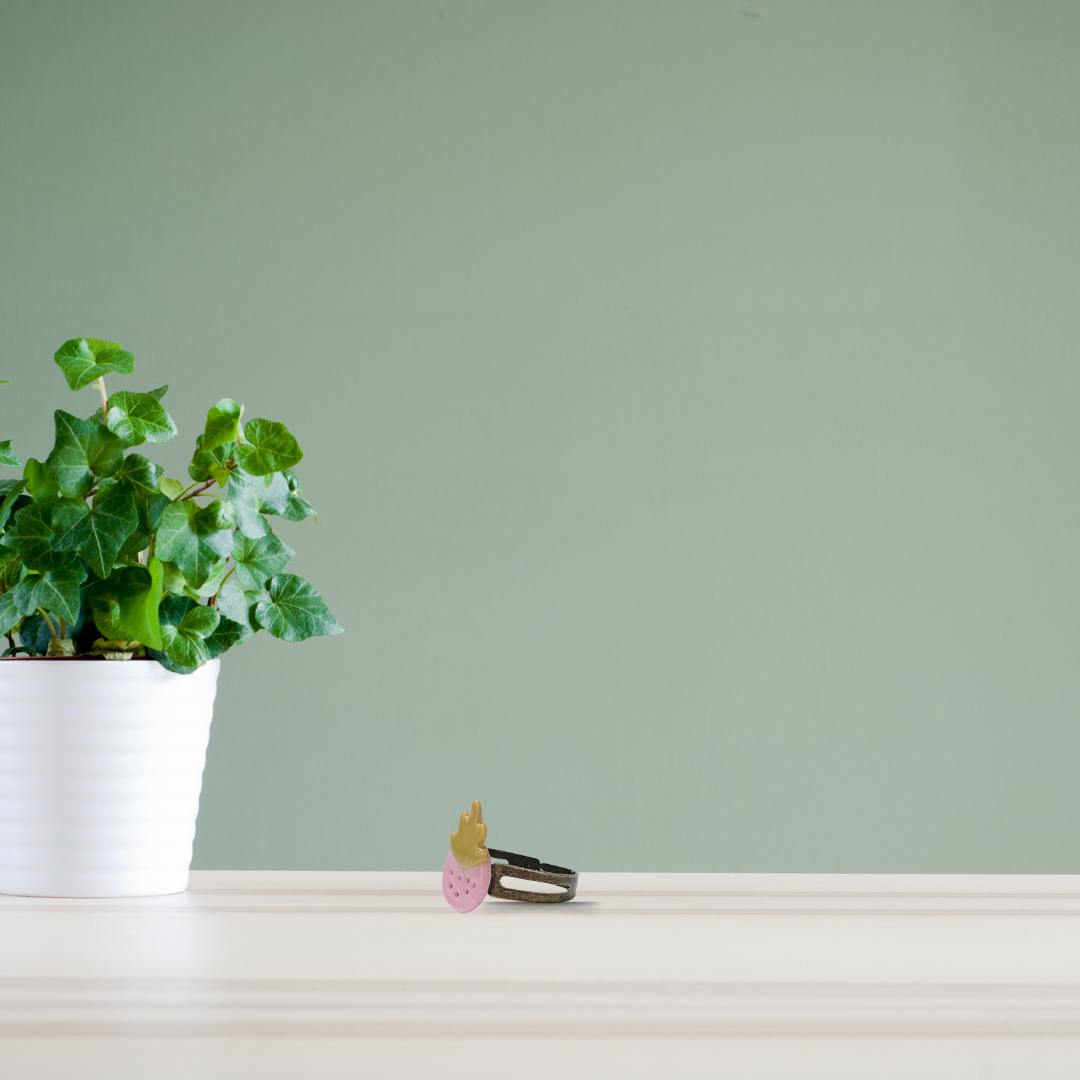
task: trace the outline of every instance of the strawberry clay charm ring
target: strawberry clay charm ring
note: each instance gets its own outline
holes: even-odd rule
[[[462,812],[458,830],[450,835],[450,851],[445,862],[442,879],[443,895],[452,908],[459,912],[472,911],[488,896],[534,903],[559,903],[574,899],[578,875],[573,870],[541,862],[532,857],[485,847],[488,826],[484,823],[480,801],[474,801],[470,812]],[[556,891],[536,891],[503,885],[503,878],[544,883],[558,887]],[[493,865],[492,858],[502,860]]]

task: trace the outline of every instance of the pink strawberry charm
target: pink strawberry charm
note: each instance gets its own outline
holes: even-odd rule
[[[473,801],[471,811],[460,814],[459,829],[450,835],[450,850],[443,869],[443,895],[454,910],[464,913],[474,910],[486,896],[491,877],[490,855],[485,846],[487,826],[483,821],[480,801]]]

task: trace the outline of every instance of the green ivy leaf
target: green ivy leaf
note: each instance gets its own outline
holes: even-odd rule
[[[169,389],[169,385],[166,384],[159,387],[152,389],[146,392],[159,401],[165,396]]]
[[[125,457],[119,470],[115,473],[110,482],[124,483],[130,487],[139,515],[139,529],[151,535],[158,527],[163,510],[170,500],[160,489],[163,478],[163,470],[158,466],[139,454],[130,454]]]
[[[31,571],[10,590],[10,596],[21,617],[36,611],[37,605],[29,602],[30,595],[26,587],[22,587],[27,581],[31,584],[40,577],[35,571]]]
[[[203,450],[203,435],[199,435],[196,440],[196,450],[188,469],[191,478],[200,483],[212,479],[223,486],[227,483],[230,471],[227,464],[232,458],[236,448],[234,443],[227,443],[212,450]]]
[[[177,500],[183,493],[185,489],[185,485],[180,481],[170,477],[166,476],[160,478],[159,484],[161,492],[171,501]]]
[[[172,562],[164,562],[164,576],[163,587],[166,594],[180,595],[184,594],[188,586],[180,570]]]
[[[112,479],[119,481],[128,481],[141,496],[148,498],[161,494],[160,483],[164,472],[161,468],[140,454],[133,453],[126,456]]]
[[[134,356],[117,343],[91,338],[79,338],[66,341],[55,353],[54,360],[62,369],[69,386],[73,390],[82,389],[100,377],[109,373],[131,374],[134,367]]]
[[[205,515],[192,500],[169,503],[163,511],[158,530],[155,551],[160,558],[176,565],[190,586],[195,589],[202,587],[220,567],[221,562],[232,550],[233,535],[230,529],[220,527],[217,510]]]
[[[93,584],[88,591],[95,624],[102,634],[111,639],[139,642],[153,649],[162,649],[161,627],[159,620],[159,606],[162,602],[164,567],[160,560],[152,556],[146,566],[119,567],[107,579]]]
[[[15,514],[9,527],[0,539],[0,543],[17,553],[29,566],[34,566],[41,554],[50,552],[52,547],[51,507],[48,503],[32,503]]]
[[[245,424],[243,430],[244,442],[237,445],[235,458],[239,466],[251,475],[260,476],[290,468],[299,462],[303,455],[298,443],[284,424],[264,419],[255,419]]]
[[[57,552],[53,524],[53,511],[60,503],[43,503],[33,502],[14,513],[9,525],[0,541],[5,546],[18,553],[25,565],[32,570],[43,571],[71,564],[73,560],[72,554]]]
[[[151,556],[145,569],[150,579],[149,588],[125,596],[122,600],[123,628],[130,640],[138,640],[152,648],[161,648],[161,632],[158,612],[163,595],[163,582],[164,568],[160,559]]]
[[[238,528],[249,539],[259,539],[266,534],[268,527],[262,512],[276,512],[275,507],[284,507],[289,497],[287,481],[281,472],[264,477],[252,476],[238,469],[229,475],[226,497],[236,509]]]
[[[223,585],[217,598],[217,609],[225,616],[254,632],[260,628],[254,617],[256,607],[259,603],[269,600],[269,593],[264,590],[247,591],[234,574]]]
[[[30,458],[25,463],[23,473],[25,483],[30,496],[36,501],[46,501],[55,499],[59,496],[58,477],[52,469],[36,459]]]
[[[15,601],[13,590],[0,594],[0,634],[8,634],[22,619],[22,613]]]
[[[175,423],[153,394],[118,391],[109,398],[109,407],[106,417],[106,426],[123,441],[126,446],[132,446],[143,442],[164,443],[175,437],[178,432]]]
[[[36,613],[25,618],[19,626],[18,633],[20,642],[30,652],[35,655],[46,655],[52,636],[48,624],[40,614]]]
[[[4,528],[25,486],[25,480],[11,480],[0,482],[0,531]]]
[[[226,497],[234,507],[239,531],[242,535],[251,539],[258,539],[266,534],[268,526],[261,512],[261,494],[257,486],[260,482],[258,478],[250,477],[236,470],[229,477]]]
[[[272,486],[273,492],[264,507],[265,512],[277,514],[289,520],[298,521],[317,516],[317,512],[314,506],[304,498],[298,479],[292,468],[275,475]]]
[[[56,535],[55,545],[57,550],[76,552],[87,562],[96,576],[103,579],[109,576],[119,551],[138,526],[138,515],[132,492],[126,484],[115,484],[102,489],[95,497],[91,508],[79,500],[65,500],[58,504],[54,520]]]
[[[236,507],[239,528],[244,535],[252,539],[258,539],[265,535],[268,526],[263,514],[274,514],[293,520],[301,520],[316,515],[315,508],[303,498],[294,472],[290,470],[269,474],[263,477],[252,476],[237,468],[229,474],[226,498]]]
[[[222,560],[217,565],[215,572],[203,585],[196,589],[186,585],[183,591],[194,598],[207,599],[218,593],[229,571],[227,560]]]
[[[264,588],[268,580],[281,572],[295,555],[294,551],[267,529],[266,535],[259,539],[253,539],[239,534],[235,539],[232,554],[236,568],[236,576],[243,587],[250,591]]]
[[[191,672],[211,658],[206,640],[217,628],[221,616],[215,609],[198,604],[186,597],[167,596],[162,602],[160,612],[162,645],[159,658],[164,657],[170,669],[183,673]]]
[[[22,467],[23,463],[13,452],[11,440],[3,440],[0,444],[0,466],[14,467],[17,468]]]
[[[54,473],[60,495],[81,497],[91,489],[94,476],[111,476],[122,464],[124,447],[120,439],[97,420],[82,420],[59,409],[54,415],[56,436],[56,442],[44,465]]]
[[[214,659],[229,649],[245,641],[252,636],[252,631],[249,627],[222,615],[216,628],[205,640],[209,658]]]
[[[255,479],[253,483],[262,485],[261,492],[260,509],[267,513],[279,515],[284,513],[291,493],[288,479],[285,472],[275,472],[261,479]]]
[[[226,501],[219,499],[214,499],[196,512],[195,519],[200,530],[205,533],[209,533],[227,529],[231,530],[236,524],[236,515],[234,507]]]
[[[5,549],[0,549],[0,590],[5,591],[14,587],[19,581],[22,571],[22,561],[15,552]]]
[[[320,595],[311,584],[301,577],[291,574],[283,574],[275,577],[269,582],[269,599],[256,605],[255,617],[258,624],[280,639],[292,642],[304,640],[313,636],[340,634],[344,629],[337,623]]]
[[[208,452],[238,441],[240,422],[244,406],[231,399],[222,398],[208,412],[205,429],[201,439],[200,450]]]
[[[291,494],[286,508],[282,516],[289,520],[298,521],[319,516],[316,508],[297,491]]]
[[[51,570],[39,575],[35,574],[28,575],[16,586],[14,600],[24,614],[28,614],[40,608],[53,615],[58,616],[66,622],[73,624],[78,620],[81,602],[80,587],[86,576],[86,568],[80,565],[63,569]]]

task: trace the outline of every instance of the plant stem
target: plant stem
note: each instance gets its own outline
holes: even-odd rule
[[[224,585],[236,570],[235,562],[220,581],[218,590],[209,598],[207,607],[215,607]]]
[[[43,608],[38,607],[37,610],[44,620],[49,630],[50,635],[53,641],[59,646],[60,642],[60,637],[57,632],[56,628]]]
[[[106,416],[108,411],[108,399],[105,386],[104,377],[102,376],[97,379],[94,384],[98,390],[101,402],[101,408],[103,420]]]
[[[226,481],[217,481],[212,478],[200,484],[194,483],[190,484],[178,495],[174,501],[178,502],[201,494],[213,486],[215,482],[219,482],[224,488]],[[236,463],[231,458],[224,466],[229,474],[236,468]]]
[[[201,494],[213,486],[217,482],[212,478],[191,490],[187,490],[178,497],[177,501],[189,499]]]

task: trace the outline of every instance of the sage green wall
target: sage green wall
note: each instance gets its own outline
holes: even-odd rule
[[[323,519],[286,535],[350,632],[293,648],[264,637],[226,659],[195,852],[197,867],[438,867],[458,809],[482,796],[496,843],[595,869],[1079,871],[1080,649],[1080,302],[1080,5],[1070,0],[715,0],[711,2],[201,2],[0,0],[2,287],[3,430],[25,454],[48,451],[51,409],[71,402],[50,354],[69,335],[113,336],[138,355],[137,389],[167,381],[186,449],[210,403],[226,393],[294,427],[308,454],[301,472]]]

